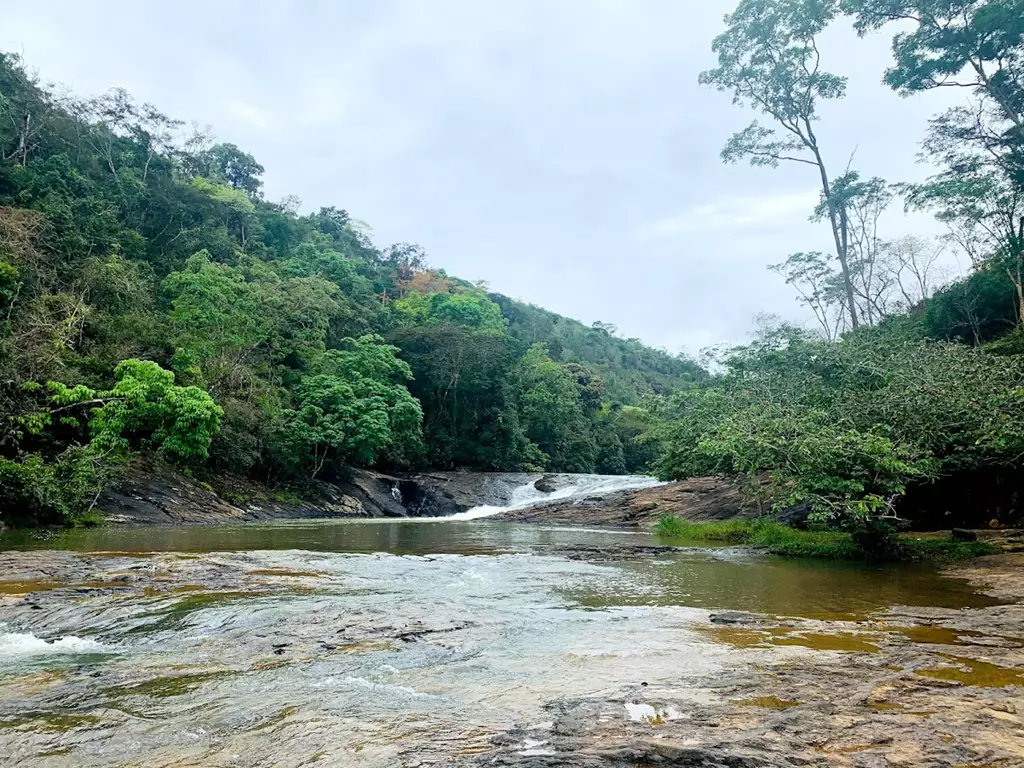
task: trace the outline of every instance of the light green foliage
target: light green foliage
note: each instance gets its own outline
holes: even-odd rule
[[[245,193],[230,186],[216,183],[202,177],[195,177],[191,183],[196,190],[227,206],[238,213],[250,214],[255,212],[255,206]]]
[[[194,253],[186,262],[184,270],[172,273],[164,280],[164,291],[171,299],[170,319],[174,325],[176,354],[175,369],[202,376],[202,367],[229,349],[252,349],[264,340],[267,335],[259,312],[261,303],[240,269],[213,262],[208,251]]]
[[[311,242],[300,244],[281,265],[281,274],[286,277],[309,277],[320,276],[337,286],[350,304],[349,313],[353,315],[360,313],[359,303],[373,302],[375,298],[373,285],[371,281],[359,273],[359,263],[332,247],[333,243],[322,235]]]
[[[418,325],[446,324],[472,329],[476,331],[503,334],[508,324],[502,314],[499,306],[482,293],[474,291],[460,293],[435,293],[429,294],[411,293],[395,303],[393,309],[400,322]]]
[[[372,465],[382,454],[389,453],[398,463],[416,457],[421,449],[422,409],[404,385],[412,376],[408,365],[396,357],[397,348],[384,343],[378,335],[343,340],[342,348],[327,352],[315,362],[312,375],[305,377],[297,388],[297,408],[282,413],[281,448],[287,452],[284,461],[306,467],[314,478],[330,462]]]
[[[219,185],[243,192],[251,198],[259,198],[262,183],[260,179],[265,169],[250,155],[231,143],[220,143],[186,158],[186,165],[195,176],[193,183],[201,180],[209,185],[212,179]]]
[[[82,385],[70,388],[59,382],[51,382],[47,385],[54,406],[53,413],[75,406],[99,406],[90,409],[88,427],[92,437],[91,445],[101,451],[117,454],[128,450],[137,440],[158,449],[170,458],[180,461],[202,460],[207,458],[210,442],[218,429],[222,410],[206,392],[195,386],[179,387],[174,384],[174,374],[151,361],[124,360],[114,370],[115,383],[112,389],[98,392]]]
[[[4,261],[0,261],[0,310],[2,310],[10,304],[18,294],[21,284],[19,280],[19,270],[13,265]]]
[[[282,277],[272,266],[248,260],[241,266],[231,266],[214,262],[208,252],[201,251],[188,258],[184,270],[170,274],[164,281],[164,290],[173,303],[170,316],[175,332],[174,341],[176,352],[173,361],[176,370],[185,373],[215,390],[229,394],[244,384],[245,372],[277,364],[290,357],[307,359],[323,351],[333,322],[344,314],[343,300],[336,285],[317,274]]]

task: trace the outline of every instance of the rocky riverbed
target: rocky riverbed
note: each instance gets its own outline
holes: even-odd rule
[[[502,507],[511,503],[519,490],[539,488],[537,498],[556,497],[578,485],[604,480],[613,484],[620,478],[589,475],[526,473],[494,473],[461,471],[390,474],[351,468],[345,478],[331,483],[314,481],[300,496],[284,489],[272,489],[239,477],[220,475],[205,482],[162,468],[135,466],[97,498],[96,508],[110,524],[217,524],[295,519],[447,517],[481,506]],[[627,485],[631,478],[621,478]]]
[[[535,505],[501,512],[497,519],[519,522],[595,526],[650,527],[663,515],[674,515],[687,520],[698,522],[720,520],[755,515],[757,510],[746,503],[736,486],[720,478],[704,477],[657,485],[652,487],[628,489],[599,495],[583,495],[552,501],[539,500]]]
[[[489,766],[808,766],[1015,766],[1024,764],[1024,553],[985,558],[941,576],[919,567],[884,569],[782,560],[744,550],[663,547],[643,534],[501,524],[409,521],[113,529],[79,533],[0,554],[0,753],[19,766]]]
[[[501,737],[508,746],[478,763],[536,768],[560,766],[710,766],[725,768],[756,768],[821,765],[857,768],[983,766],[1007,768],[1024,764],[1024,553],[989,557],[949,572],[967,578],[1007,604],[981,608],[946,609],[896,606],[880,614],[811,620],[733,612],[710,614],[706,635],[740,650],[762,649],[748,669],[726,674],[695,689],[638,684],[615,697],[558,701],[549,705],[553,726],[543,733],[528,729]],[[780,646],[812,649],[781,664],[772,662],[772,649]],[[543,741],[552,754],[524,756],[516,748],[524,740]]]

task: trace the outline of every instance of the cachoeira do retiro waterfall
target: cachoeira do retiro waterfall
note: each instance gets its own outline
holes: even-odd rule
[[[733,0],[721,8],[667,2],[382,3],[199,5],[189,0],[170,8],[27,4],[6,9],[0,31],[0,765],[22,768],[231,766],[710,768],[1024,766],[1024,7],[1020,0]]]

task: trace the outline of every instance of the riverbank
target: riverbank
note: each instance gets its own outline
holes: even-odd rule
[[[610,476],[539,473],[496,473],[461,471],[436,471],[394,474],[351,468],[346,478],[331,482],[311,482],[300,491],[281,488],[271,488],[239,476],[220,474],[201,479],[183,475],[166,467],[141,464],[133,467],[97,498],[92,519],[96,523],[139,525],[225,524],[300,519],[447,517],[481,506],[503,507],[513,502],[515,495],[541,485],[534,495],[539,499],[558,495],[574,487],[618,479]]]
[[[666,483],[647,488],[630,489],[596,496],[585,496],[548,502],[542,501],[530,507],[505,511],[493,519],[511,522],[647,528],[658,522],[662,516],[672,515],[691,522],[717,521],[752,517],[757,514],[757,509],[747,503],[737,486],[723,479],[711,476]]]
[[[945,562],[962,560],[1000,552],[1007,538],[994,532],[989,534],[986,540],[979,540],[977,531],[959,531],[955,533],[899,534],[866,540],[844,531],[796,529],[768,519],[749,519],[695,523],[685,521],[673,516],[665,516],[652,528],[653,532],[667,542],[714,542],[758,547],[779,556],[858,560],[892,560]]]

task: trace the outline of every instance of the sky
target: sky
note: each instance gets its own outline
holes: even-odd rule
[[[725,94],[697,85],[698,72],[715,64],[710,44],[736,0],[348,0],[293,2],[178,0],[174,3],[140,3],[135,0],[39,0],[4,6],[0,50],[19,52],[40,77],[89,96],[120,86],[172,116],[211,129],[218,140],[236,143],[265,166],[264,193],[269,200],[298,195],[303,212],[334,204],[370,225],[376,243],[413,242],[425,248],[430,264],[465,279],[486,281],[491,289],[583,321],[615,323],[620,333],[675,352],[694,354],[707,345],[748,340],[760,312],[809,323],[791,288],[765,267],[795,251],[831,250],[828,226],[806,221],[818,195],[814,168],[793,164],[775,169],[722,164],[719,153],[727,138],[755,117]],[[963,95],[942,91],[901,99],[880,82],[890,56],[886,34],[859,40],[848,28],[829,29],[822,42],[825,69],[850,77],[847,99],[823,105],[818,133],[829,165],[839,173],[851,159],[863,175],[904,182],[922,179],[930,169],[914,159],[929,118]],[[883,237],[940,232],[931,218],[894,211],[885,219]]]

